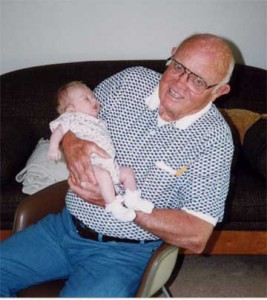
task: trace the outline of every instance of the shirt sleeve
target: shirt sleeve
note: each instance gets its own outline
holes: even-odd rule
[[[202,148],[199,155],[195,160],[190,167],[190,174],[189,179],[180,191],[180,195],[184,201],[183,210],[200,218],[214,225],[218,222],[222,221],[224,213],[225,201],[228,193],[230,178],[231,165],[233,153],[233,144],[230,130],[214,130],[209,137],[204,137]]]
[[[142,98],[145,104],[145,98],[151,94],[157,84],[161,76],[161,74],[149,69],[142,67],[138,66],[128,68],[108,78],[102,82],[95,88],[94,92],[97,98],[101,105],[100,118],[104,119],[109,118],[110,114],[113,114],[120,105],[123,106],[123,102],[129,101],[129,95],[133,95],[131,96],[132,101],[138,101]],[[136,86],[140,87],[137,91]]]
[[[103,81],[94,89],[94,93],[96,97],[100,103],[101,107],[100,114],[100,118],[105,119],[105,115],[107,117],[110,112],[114,111],[114,108],[120,100],[120,93],[119,91],[121,87],[125,77],[126,77],[129,69],[126,69],[108,78]]]

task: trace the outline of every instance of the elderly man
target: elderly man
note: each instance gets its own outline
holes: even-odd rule
[[[128,166],[134,169],[138,186],[144,199],[152,201],[155,207],[150,215],[137,210],[134,222],[123,223],[115,219],[105,209],[88,157],[93,153],[105,157],[106,153],[95,144],[77,139],[72,133],[68,133],[63,140],[63,148],[70,172],[70,189],[66,197],[66,207],[60,215],[47,217],[35,226],[3,243],[2,247],[3,259],[1,272],[2,294],[8,296],[13,292],[28,285],[57,278],[68,278],[67,283],[61,292],[61,296],[70,297],[128,297],[134,295],[145,267],[154,250],[161,244],[162,240],[197,253],[202,252],[216,224],[222,220],[225,200],[228,190],[233,148],[231,133],[227,125],[213,103],[218,97],[229,92],[230,88],[228,84],[234,65],[232,53],[226,42],[217,36],[206,34],[200,34],[188,38],[177,48],[172,49],[167,68],[163,75],[141,67],[127,69],[103,81],[94,91],[101,104],[101,118],[106,121],[117,151],[117,161],[122,166]]]

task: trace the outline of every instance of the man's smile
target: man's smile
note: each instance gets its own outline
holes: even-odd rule
[[[169,88],[169,93],[172,98],[172,99],[176,100],[180,100],[185,98],[180,94],[180,93],[176,91],[171,88]]]

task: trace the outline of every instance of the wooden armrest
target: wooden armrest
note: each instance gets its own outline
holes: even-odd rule
[[[67,181],[62,181],[46,188],[32,195],[27,197],[21,202],[16,211],[14,220],[13,229],[13,233],[20,231],[30,225],[35,223],[41,219],[45,216],[50,213],[56,213],[60,212],[63,208],[65,204],[65,197],[68,187]]]

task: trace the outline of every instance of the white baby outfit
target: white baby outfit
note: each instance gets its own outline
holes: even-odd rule
[[[109,154],[111,158],[109,159],[105,159],[95,154],[92,154],[91,159],[92,164],[96,166],[100,167],[108,171],[112,178],[114,184],[115,190],[120,181],[119,172],[119,167],[115,159],[115,149],[112,140],[108,131],[106,125],[105,121],[80,112],[65,112],[56,119],[50,123],[50,128],[52,132],[60,125],[63,127],[64,134],[69,130],[73,132],[78,138],[94,142],[95,143]]]
[[[90,141],[95,143],[109,154],[111,158],[103,158],[95,154],[91,154],[91,163],[108,171],[112,179],[116,193],[120,192],[120,173],[119,166],[115,159],[115,148],[112,140],[106,125],[106,122],[102,120],[80,112],[65,112],[49,124],[52,132],[60,125],[62,126],[64,134],[69,130],[73,132],[78,138]],[[132,221],[136,216],[135,210],[140,210],[147,213],[151,213],[154,206],[150,201],[141,199],[140,190],[131,191],[127,189],[124,197],[118,195],[113,202],[106,205],[106,211],[112,213],[116,219],[125,222]],[[127,208],[123,207],[123,202],[126,204]]]

